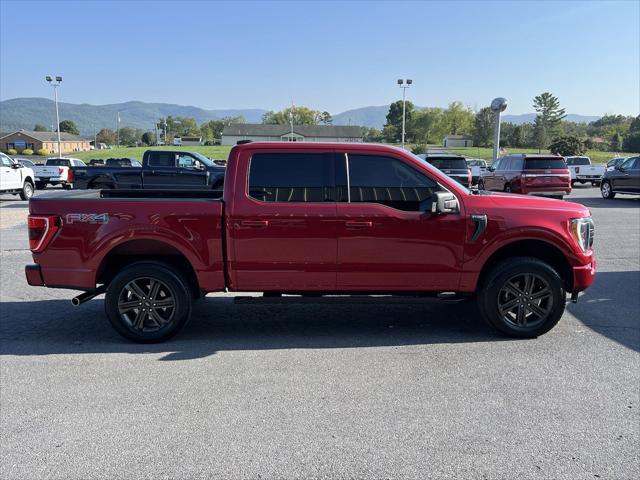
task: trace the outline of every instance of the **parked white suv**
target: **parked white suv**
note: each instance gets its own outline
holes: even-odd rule
[[[24,166],[7,155],[0,153],[0,193],[5,193],[18,194],[22,200],[29,200],[33,194],[34,190],[34,173],[32,169]]]

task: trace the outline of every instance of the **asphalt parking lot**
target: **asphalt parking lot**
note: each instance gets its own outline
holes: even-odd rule
[[[506,340],[484,325],[471,304],[342,302],[288,305],[233,302],[227,295],[210,295],[196,307],[191,325],[175,340],[159,345],[138,345],[122,340],[106,322],[100,297],[76,309],[70,305],[71,291],[28,287],[22,269],[30,260],[25,227],[26,203],[0,196],[1,289],[0,320],[0,439],[2,479],[67,478],[206,478],[343,477],[408,478],[584,478],[629,479],[640,477],[640,198],[622,196],[604,201],[596,188],[578,187],[569,199],[589,206],[596,222],[597,282],[566,313],[556,329],[536,340]]]

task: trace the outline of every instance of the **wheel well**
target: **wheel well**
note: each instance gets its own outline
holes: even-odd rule
[[[189,260],[178,250],[170,245],[160,241],[150,240],[132,240],[117,246],[106,255],[102,261],[97,274],[97,283],[107,285],[124,268],[133,263],[146,260],[165,264],[181,273],[190,286],[195,297],[200,295],[199,283],[195,272]]]
[[[34,185],[34,181],[30,176],[26,176],[28,177],[25,177],[25,182],[28,182],[32,184],[33,185]]]
[[[486,276],[491,270],[496,265],[506,258],[521,257],[533,257],[545,262],[554,268],[558,273],[564,282],[567,290],[571,292],[573,280],[572,269],[565,256],[558,248],[544,241],[536,240],[521,240],[509,244],[497,250],[486,262],[481,271],[478,281],[478,286],[482,285]]]
[[[88,184],[88,188],[93,188],[97,185],[105,184],[106,185],[114,185],[113,181],[110,180],[105,178],[99,177],[94,179]]]

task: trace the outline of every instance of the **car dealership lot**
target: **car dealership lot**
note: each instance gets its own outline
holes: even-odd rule
[[[640,198],[622,196],[604,201],[596,188],[578,187],[569,198],[591,207],[596,224],[597,280],[550,333],[534,341],[504,339],[484,325],[470,303],[332,301],[283,305],[252,300],[235,305],[227,295],[210,295],[197,306],[191,323],[177,339],[161,345],[134,345],[119,338],[104,318],[101,298],[77,308],[70,306],[71,291],[28,287],[22,269],[30,260],[24,223],[26,204],[3,195],[0,205],[1,278],[0,347],[0,451],[3,478],[209,477],[347,477],[530,478],[637,478],[640,474],[638,453],[640,446]]]

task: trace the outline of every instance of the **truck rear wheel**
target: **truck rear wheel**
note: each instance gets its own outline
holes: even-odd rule
[[[151,262],[135,263],[124,269],[109,283],[105,298],[105,311],[110,322],[117,332],[124,337],[137,343],[150,343],[161,342],[170,338],[179,332],[190,319],[193,298],[187,282],[178,271],[164,264]]]
[[[558,322],[564,312],[566,301],[566,292],[561,277],[550,265],[536,258],[526,257],[516,257],[502,262],[493,267],[486,277],[478,295],[478,305],[483,318],[491,325],[501,332],[509,336],[523,338],[534,338],[551,330]]]

